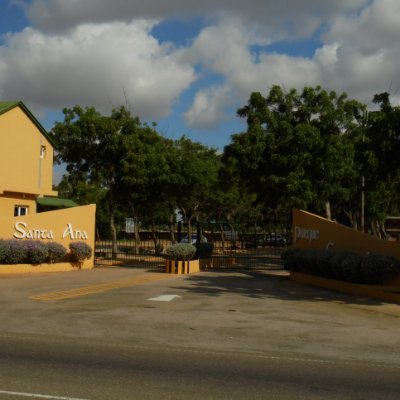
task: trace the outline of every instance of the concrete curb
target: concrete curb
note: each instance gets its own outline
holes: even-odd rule
[[[81,266],[75,264],[69,263],[55,263],[53,264],[41,264],[37,265],[25,264],[14,264],[0,265],[0,276],[4,275],[27,274],[43,273],[56,272],[68,272],[78,270],[89,270],[94,267],[90,265],[88,266],[84,264]]]
[[[360,284],[356,284],[334,280],[297,272],[290,272],[290,280],[294,282],[327,289],[352,295],[366,297],[385,302],[400,304],[400,286],[379,286]]]

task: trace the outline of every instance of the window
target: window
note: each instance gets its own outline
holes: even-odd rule
[[[28,215],[28,211],[29,207],[27,206],[16,205],[14,208],[14,216],[21,216]]]
[[[45,158],[46,151],[46,147],[47,146],[41,145],[40,150],[40,158],[43,158],[41,159]]]

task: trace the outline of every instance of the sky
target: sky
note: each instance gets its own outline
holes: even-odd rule
[[[62,109],[76,105],[93,106],[107,116],[113,108],[124,105],[144,122],[156,122],[159,133],[174,140],[184,135],[221,151],[230,141],[230,135],[246,130],[245,122],[237,117],[236,110],[246,104],[251,92],[258,91],[265,95],[273,85],[281,85],[287,90],[319,85],[349,96],[370,105],[374,94],[388,91],[394,104],[400,103],[400,0],[390,0],[208,0],[0,0],[0,100],[22,100],[46,129],[50,130],[55,122],[63,120]]]

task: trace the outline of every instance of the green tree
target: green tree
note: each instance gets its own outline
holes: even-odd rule
[[[248,128],[247,132],[233,136],[232,142],[225,150],[225,158],[236,158],[241,175],[251,191],[257,194],[257,202],[263,204],[265,209],[280,210],[295,207],[305,207],[319,212],[323,210],[330,219],[332,202],[349,197],[349,191],[354,185],[354,149],[349,138],[351,133],[358,128],[364,114],[365,106],[354,100],[349,100],[346,94],[337,95],[333,90],[329,92],[319,87],[313,88],[305,87],[300,94],[294,89],[286,92],[280,86],[273,86],[266,98],[259,93],[252,93],[246,106],[238,110],[238,115],[247,119]]]
[[[174,184],[175,202],[177,206],[183,214],[188,228],[188,234],[191,235],[193,222],[200,222],[200,216],[207,207],[214,195],[218,180],[218,173],[220,165],[216,150],[192,141],[185,136],[175,142],[175,149],[176,149],[174,165],[174,176],[177,177]]]
[[[373,101],[379,105],[379,110],[368,113],[367,129],[364,134],[363,140],[359,143],[358,149],[360,162],[363,166],[363,173],[365,177],[366,209],[366,217],[369,222],[369,227],[374,234],[378,236],[384,235],[384,221],[387,215],[397,215],[400,210],[400,162],[398,157],[400,149],[400,107],[391,105],[389,93],[382,93],[374,96]]]
[[[142,125],[138,117],[134,117],[123,107],[113,111],[110,116],[104,116],[91,107],[85,108],[76,106],[71,109],[64,109],[64,121],[56,123],[52,131],[52,136],[57,146],[57,160],[66,164],[66,168],[69,175],[93,187],[95,192],[101,192],[107,205],[108,219],[113,245],[113,254],[117,254],[117,244],[115,218],[118,206],[122,201],[121,197],[126,195],[123,190],[126,186],[128,173],[134,173],[136,181],[145,180],[141,175],[147,175],[147,170],[143,168],[135,168],[130,165],[136,163],[142,166],[144,157],[138,151],[138,147],[133,145],[151,136],[153,139],[157,134],[146,125]]]

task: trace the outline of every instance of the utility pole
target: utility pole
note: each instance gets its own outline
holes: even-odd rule
[[[362,184],[361,191],[361,231],[364,232],[365,232],[365,191],[364,189],[365,185],[365,178],[363,174],[362,179],[362,181],[361,186]]]
[[[362,175],[361,182],[361,232],[365,233],[365,177],[366,176]],[[367,125],[368,116],[368,112],[366,109],[365,112],[363,120],[364,123],[362,135],[363,151],[364,151],[365,130]]]

